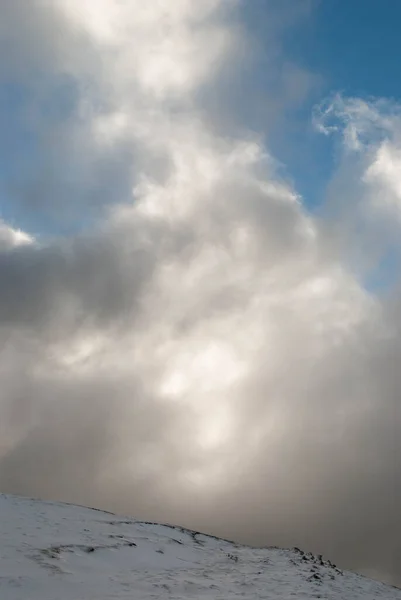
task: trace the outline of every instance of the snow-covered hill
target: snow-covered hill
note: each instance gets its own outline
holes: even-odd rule
[[[141,522],[88,508],[0,495],[0,600],[76,600],[129,599],[133,600],[154,599],[251,599],[303,599],[322,598],[344,600],[401,599],[401,591],[351,573],[342,572],[330,562],[297,549],[285,550],[274,548],[254,549],[177,527]]]

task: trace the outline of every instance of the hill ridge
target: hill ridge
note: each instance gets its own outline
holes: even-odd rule
[[[251,600],[267,598],[279,600],[317,598],[335,600],[401,600],[401,590],[340,569],[329,560],[297,548],[287,549],[274,547],[254,548],[177,525],[138,520],[99,509],[66,503],[57,503],[0,494],[0,596],[2,600],[76,600],[81,597],[87,600],[135,599],[186,600],[190,599],[221,600],[238,598]]]

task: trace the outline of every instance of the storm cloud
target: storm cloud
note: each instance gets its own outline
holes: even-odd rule
[[[293,185],[287,181],[261,136],[250,130],[234,103],[226,108],[227,82],[250,65],[255,47],[240,20],[241,5],[234,0],[162,0],[154,2],[99,0],[33,0],[21,10],[21,3],[5,0],[2,5],[0,69],[7,134],[0,143],[2,195],[17,209],[21,222],[0,222],[0,330],[1,334],[0,491],[81,503],[151,519],[170,521],[252,544],[296,546],[325,554],[343,566],[400,584],[400,442],[396,440],[401,418],[399,395],[401,381],[400,290],[395,275],[386,295],[366,284],[368,277],[390,250],[398,260],[401,194],[398,164],[401,160],[400,109],[392,102],[332,97],[313,112],[316,132],[338,136],[340,162],[328,189],[325,208],[319,216],[310,214]]]

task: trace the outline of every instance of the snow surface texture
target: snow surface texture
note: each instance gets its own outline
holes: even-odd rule
[[[351,600],[401,599],[401,590],[396,589],[354,574],[341,571],[330,562],[297,549],[285,550],[274,548],[256,549],[240,545],[178,527],[142,522],[89,508],[0,495],[0,600],[32,600],[173,599],[177,600],[200,599],[309,599],[313,598]]]

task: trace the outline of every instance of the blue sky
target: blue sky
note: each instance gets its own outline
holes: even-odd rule
[[[291,62],[305,70],[311,78],[309,94],[301,102],[286,113],[285,128],[280,121],[278,132],[273,132],[269,141],[276,154],[288,168],[297,188],[302,194],[306,205],[313,210],[323,202],[326,186],[335,165],[335,141],[316,134],[311,125],[311,116],[313,105],[332,92],[340,92],[347,96],[389,98],[397,100],[401,98],[401,79],[399,75],[401,48],[399,33],[401,18],[401,3],[396,0],[324,0],[302,3],[302,9],[294,12],[294,3],[273,0],[271,4],[275,7],[280,38],[280,58],[281,66]],[[265,57],[260,55],[253,77],[259,80],[258,85],[267,96],[270,92],[269,83],[264,76],[271,35],[269,24],[272,15],[267,13],[267,0],[253,0],[244,5],[244,18],[265,49]],[[284,18],[282,10],[285,6]]]
[[[401,96],[401,81],[399,74],[401,51],[399,32],[401,20],[401,3],[396,0],[321,0],[311,14],[310,19],[305,19],[302,25],[288,34],[286,42],[286,47],[289,54],[304,66],[322,77],[323,89],[339,91],[348,96],[367,97],[384,97],[399,100]],[[330,168],[332,147],[325,145],[324,140],[316,140],[316,148],[318,152],[314,158],[314,162],[322,163],[322,155],[328,164],[321,166],[321,184],[318,177],[314,185],[324,185],[324,176]],[[299,183],[306,191],[306,202],[310,193],[312,202],[316,195],[306,182]]]
[[[342,91],[348,95],[363,96],[369,95],[399,98],[401,94],[401,81],[398,75],[399,70],[400,50],[399,28],[401,20],[401,4],[396,0],[321,0],[311,15],[311,19],[289,36],[288,45],[289,52],[309,68],[321,74],[331,88]]]
[[[310,210],[318,209],[324,201],[326,187],[335,166],[335,140],[316,134],[311,121],[313,106],[333,91],[339,91],[348,96],[401,98],[401,80],[398,75],[400,54],[399,27],[401,20],[401,4],[396,0],[314,0],[296,3],[286,0],[252,0],[241,5],[240,18],[256,46],[251,68],[243,71],[228,94],[226,101],[238,103],[235,108],[245,126],[265,136],[269,149],[283,164],[285,175],[290,179]],[[54,194],[66,195],[62,211],[59,199],[57,212],[48,209],[54,200],[51,190],[35,189],[35,180],[42,169],[51,169],[51,156],[44,162],[38,147],[43,143],[43,131],[32,125],[32,105],[54,130],[73,115],[78,97],[75,81],[61,73],[48,84],[47,72],[31,73],[28,87],[14,80],[12,75],[2,81],[0,89],[0,121],[2,136],[0,143],[0,213],[5,221],[39,233],[72,233],[88,226],[97,215],[97,211],[114,200],[118,193],[125,197],[129,194],[129,182],[115,157],[113,165],[107,158],[100,172],[111,171],[105,178],[113,180],[113,192],[102,180],[83,191],[69,176],[69,161],[59,181],[54,183]],[[271,104],[275,103],[287,105],[276,121]],[[86,194],[86,210],[77,212],[73,206],[79,204],[82,193]],[[31,188],[28,200],[20,189],[24,180]],[[300,74],[290,90],[286,88],[296,70]],[[51,195],[46,201],[35,201],[35,195]],[[71,208],[66,209],[70,197],[76,196]],[[30,84],[35,77],[41,91]]]

